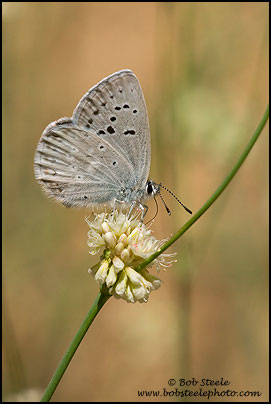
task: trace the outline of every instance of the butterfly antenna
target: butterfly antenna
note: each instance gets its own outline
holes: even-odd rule
[[[183,207],[188,213],[192,214],[192,211],[185,206],[175,195],[174,193],[173,195],[173,191],[172,193],[168,188],[164,186],[161,183],[159,184],[160,186],[161,187],[170,193]],[[161,198],[162,200],[162,196],[159,194]]]
[[[160,192],[158,192],[158,194],[160,197],[166,209],[168,214],[171,215],[171,212],[165,202]]]
[[[156,205],[156,212],[153,218],[146,223],[145,225],[146,225],[152,221],[154,220],[158,213],[158,204],[155,197],[154,198]]]

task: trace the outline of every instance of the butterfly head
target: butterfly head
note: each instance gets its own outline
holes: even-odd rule
[[[160,184],[158,184],[151,180],[148,180],[146,184],[146,193],[148,198],[151,198],[156,196],[156,195],[160,193]]]
[[[148,198],[153,198],[153,196],[155,200],[155,196],[158,195],[162,201],[169,215],[171,214],[171,213],[164,200],[160,192],[161,187],[162,188],[169,192],[183,207],[188,213],[192,214],[191,210],[186,207],[169,189],[161,184],[162,183],[158,184],[151,180],[148,180],[146,184],[146,193]]]

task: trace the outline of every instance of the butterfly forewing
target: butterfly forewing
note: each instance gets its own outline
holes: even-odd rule
[[[73,116],[74,121],[80,126],[85,128],[94,130],[96,135],[108,141],[115,149],[120,151],[124,159],[132,164],[137,183],[140,188],[144,186],[149,175],[150,163],[150,154],[151,150],[150,141],[149,124],[145,102],[142,90],[138,80],[132,71],[128,70],[123,70],[112,75],[106,78],[92,88],[83,96],[75,110]]]

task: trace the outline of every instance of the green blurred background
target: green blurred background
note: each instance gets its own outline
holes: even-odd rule
[[[66,209],[45,197],[33,176],[33,159],[35,148],[43,130],[52,121],[64,116],[70,116],[82,95],[102,78],[123,68],[132,68],[141,82],[149,113],[152,143],[151,178],[166,185],[194,212],[198,210],[233,166],[255,129],[266,107],[268,99],[268,3],[187,3],[7,3],[3,5],[3,265],[3,389],[5,402],[10,394],[33,388],[44,389],[98,292],[98,286],[87,271],[98,259],[88,254],[86,210]],[[170,250],[178,252],[178,262],[161,275],[164,285],[151,295],[148,304],[130,304],[113,299],[107,303],[87,334],[51,401],[143,401],[137,395],[137,390],[170,390],[167,379],[194,378],[228,379],[232,390],[261,391],[261,398],[231,398],[230,401],[268,401],[268,131],[266,127],[235,179],[212,207]],[[159,214],[152,227],[158,239],[169,237],[190,217],[170,195],[163,195],[172,212],[170,218],[160,202]],[[155,401],[176,401],[180,399],[157,397]],[[148,218],[156,211],[151,200]],[[194,398],[189,401],[205,401]]]

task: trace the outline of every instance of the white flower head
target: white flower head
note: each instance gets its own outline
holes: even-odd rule
[[[85,219],[90,228],[88,235],[88,245],[90,248],[90,254],[94,255],[103,249],[103,254],[101,257],[101,263],[96,265],[89,271],[100,286],[106,285],[110,293],[117,298],[121,298],[131,303],[140,302],[147,302],[151,291],[158,289],[161,285],[162,281],[157,277],[153,275],[145,268],[138,272],[134,269],[146,259],[159,250],[165,240],[158,241],[152,234],[152,231],[135,216],[131,217],[124,213],[115,210],[111,213],[94,214],[94,220]],[[155,264],[158,272],[161,267],[168,267],[174,261],[167,261],[168,258],[172,258],[175,254],[160,254],[150,265]]]

